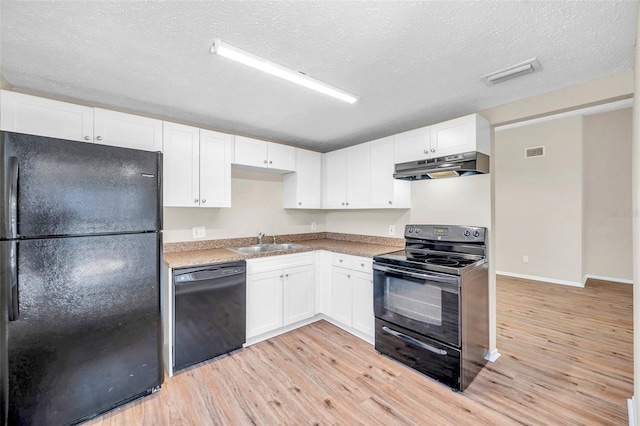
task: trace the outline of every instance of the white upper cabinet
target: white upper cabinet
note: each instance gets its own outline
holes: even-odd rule
[[[162,151],[163,136],[162,121],[160,120],[98,108],[94,108],[94,138],[96,143],[115,146],[151,151]]]
[[[356,209],[371,208],[371,154],[369,142],[327,153],[324,158],[325,174],[325,209],[340,209],[345,208]]]
[[[9,91],[0,91],[0,130],[78,141],[93,142],[93,108],[23,94]]]
[[[467,116],[402,133],[395,135],[395,163],[401,163],[451,155],[472,151],[478,151],[490,156],[490,124],[488,120],[478,114],[472,114]]]
[[[440,157],[472,151],[478,151],[490,156],[490,122],[483,117],[477,114],[474,114],[430,126],[431,140],[431,146],[433,157]]]
[[[283,145],[242,136],[235,136],[234,164],[258,168],[290,172],[295,170],[295,148],[290,146]]]
[[[395,153],[394,157],[396,163],[401,163],[426,159],[431,158],[431,153],[430,140],[431,136],[429,128],[428,126],[394,135],[395,149]]]
[[[163,204],[167,207],[231,207],[231,149],[233,136],[226,134],[168,122],[164,122],[163,129],[164,148],[163,187],[164,191]]]
[[[107,145],[152,151],[162,151],[162,121],[145,117],[98,108],[94,108],[7,91],[1,91],[0,96],[0,126],[1,130],[77,141],[98,143]]]
[[[295,148],[295,154],[296,172],[283,175],[283,208],[312,209],[320,209],[322,205],[321,191],[322,187],[322,154],[304,149]]]
[[[200,145],[199,166],[200,190],[200,205],[203,207],[231,207],[231,163],[233,140],[233,135],[208,130],[200,129]]]
[[[394,157],[394,137],[392,136],[370,142],[371,146],[371,207],[376,208],[410,208],[411,204],[411,181],[394,179],[393,176],[396,161]]]

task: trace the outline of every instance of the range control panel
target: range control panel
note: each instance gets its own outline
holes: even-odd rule
[[[482,227],[454,225],[406,225],[405,230],[405,238],[415,238],[427,240],[457,242],[466,242],[483,243],[485,240],[486,228]]]

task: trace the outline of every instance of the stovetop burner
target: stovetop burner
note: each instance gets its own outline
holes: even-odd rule
[[[449,266],[455,266],[459,265],[459,262],[455,260],[447,258],[436,257],[434,258],[430,258],[424,259],[425,263],[438,265]]]

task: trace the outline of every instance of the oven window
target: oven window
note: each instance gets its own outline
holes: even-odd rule
[[[442,291],[440,287],[424,284],[418,284],[414,281],[407,280],[395,277],[386,277],[385,281],[384,298],[384,308],[414,320],[439,326],[442,325]]]

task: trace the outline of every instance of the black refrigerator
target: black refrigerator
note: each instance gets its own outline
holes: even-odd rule
[[[0,194],[3,198],[0,207],[0,390],[1,425],[60,425],[77,423],[158,389],[163,380],[160,298],[161,223],[161,153],[151,152],[13,133],[0,133]]]

